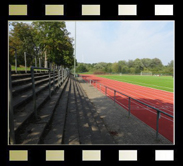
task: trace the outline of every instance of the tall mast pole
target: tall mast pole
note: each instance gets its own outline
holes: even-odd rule
[[[76,63],[75,65],[76,61],[75,63],[76,57],[76,20],[75,22],[75,47],[74,60],[74,78],[75,76],[75,67]]]

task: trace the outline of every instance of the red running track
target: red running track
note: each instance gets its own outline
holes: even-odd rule
[[[173,99],[173,93],[161,90],[151,88],[132,84],[124,82],[121,82],[104,78],[98,77],[94,75],[81,75],[84,79],[88,81],[90,79],[116,90],[133,98],[159,109],[160,110],[174,116],[173,113],[173,104],[174,106]],[[156,130],[156,127],[157,113],[155,110],[148,107],[135,101],[136,100],[131,99],[130,103],[131,107],[130,109],[132,114],[144,122],[151,127]],[[172,142],[173,142],[173,118],[166,116],[168,115],[161,114],[161,116],[159,120],[159,133],[163,135],[165,137]],[[125,96],[118,93],[116,93],[116,102],[124,108],[128,110],[129,99]],[[114,91],[107,89],[107,96],[111,98],[112,99],[114,99]],[[102,85],[101,87],[97,84],[91,83],[105,94],[105,89]]]

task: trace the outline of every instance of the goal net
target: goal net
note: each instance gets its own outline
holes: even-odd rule
[[[146,71],[142,71],[141,74],[141,75],[152,76],[152,72],[151,71],[147,71],[146,73]]]

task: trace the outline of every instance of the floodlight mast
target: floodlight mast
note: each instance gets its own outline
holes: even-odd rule
[[[75,47],[74,60],[74,78],[75,76],[75,67],[76,63],[75,65],[76,61],[75,63],[76,55],[76,20],[75,22]]]

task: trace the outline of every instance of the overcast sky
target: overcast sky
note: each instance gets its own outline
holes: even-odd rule
[[[76,21],[76,58],[78,62],[90,63],[105,62],[117,62],[120,60],[134,60],[137,58],[158,58],[162,61],[163,65],[167,65],[171,60],[174,60],[174,21]],[[75,21],[65,21],[67,30],[71,33],[70,36],[75,39]],[[30,21],[25,23],[31,23]]]
[[[174,59],[174,21],[76,21],[76,57],[78,62],[92,63],[101,62],[116,62],[120,60],[134,60],[137,58],[159,58],[165,66],[166,66],[170,61]],[[75,22],[73,21],[66,22],[66,27],[71,34],[69,35],[75,39]]]

